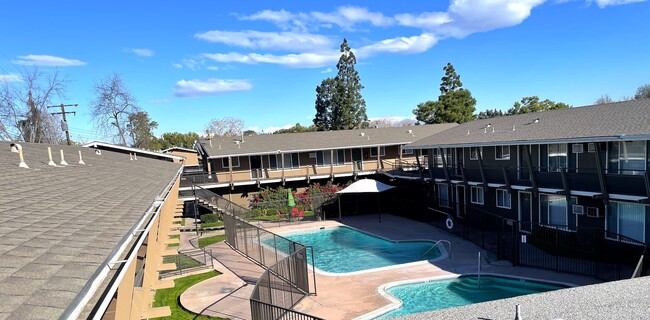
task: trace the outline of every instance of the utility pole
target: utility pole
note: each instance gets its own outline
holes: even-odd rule
[[[47,108],[60,108],[62,112],[55,112],[51,113],[52,115],[61,114],[63,119],[62,124],[62,128],[64,132],[65,130],[67,142],[68,145],[71,145],[70,135],[69,134],[69,130],[66,117],[66,114],[71,114],[76,115],[76,111],[68,112],[65,111],[65,107],[76,107],[79,105],[77,104],[59,104],[61,105],[47,106]]]

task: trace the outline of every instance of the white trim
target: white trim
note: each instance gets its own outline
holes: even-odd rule
[[[518,227],[519,231],[526,233],[530,233],[532,232],[533,218],[533,200],[532,193],[527,191],[519,191],[518,194],[518,216],[519,222],[520,222]],[[528,222],[531,230],[526,230],[522,229],[522,223],[521,225],[522,217],[522,205],[521,196],[522,194],[526,194],[528,195],[530,200],[529,203],[530,221]]]
[[[231,160],[237,158],[237,164],[235,167],[233,164],[232,168],[239,168],[240,166],[240,161],[239,156],[234,156],[230,157],[222,158],[222,168],[227,169],[228,169],[231,167],[224,164],[224,160],[228,160],[229,161],[229,165],[231,164],[230,162],[235,162]],[[250,165],[249,166],[250,168]]]
[[[610,192],[609,197],[610,199],[621,200],[627,201],[638,202],[649,199],[647,198],[649,197],[641,196],[626,195],[620,194],[611,194]]]
[[[470,189],[470,201],[472,204],[476,204],[483,205],[484,203],[484,201],[485,191],[483,187],[473,186],[471,186]],[[481,199],[476,199],[476,202],[474,198],[474,194],[473,190],[475,189],[480,190],[480,197]],[[479,195],[478,192],[477,195]]]
[[[438,197],[438,205],[441,207],[447,208],[451,208],[451,198],[452,194],[451,193],[450,186],[444,183],[438,183],[437,193]],[[441,186],[445,186],[443,187],[446,188],[447,192],[447,203],[446,205],[442,205],[441,203],[440,194]]]
[[[603,194],[599,192],[577,191],[572,191],[574,190],[570,191],[571,195],[577,196],[592,197],[592,198]]]
[[[120,146],[108,143],[97,141],[93,141],[82,145],[82,147],[91,148],[104,147],[108,149],[113,149],[126,151],[157,156],[160,157],[173,159],[180,160],[184,160],[186,157],[172,155],[164,153],[151,151],[140,149],[128,147]]]
[[[495,160],[501,161],[506,160],[510,160],[511,158],[511,150],[510,145],[496,145],[498,146],[494,146],[495,154],[494,153]],[[503,149],[504,147],[508,147],[508,156],[507,158],[503,157]],[[498,158],[497,155],[497,148],[501,147],[502,158]]]
[[[506,209],[511,209],[512,205],[512,199],[511,194],[508,190],[504,189],[496,189],[496,193],[495,191],[496,197],[496,207]],[[508,196],[509,202],[508,200],[509,204],[508,206],[499,206],[499,192],[501,192]],[[504,204],[505,202],[505,197],[504,199]]]
[[[483,147],[469,147],[469,159],[472,160],[478,160],[478,152],[476,157],[472,157],[472,148],[477,148],[480,150],[478,151],[480,154],[482,158],[482,155]]]
[[[370,150],[369,157],[374,158],[378,157],[377,156],[376,151],[377,147],[373,148],[371,146]],[[385,146],[379,146],[380,150],[380,156],[384,157],[385,155]],[[373,155],[373,154],[373,149],[375,153],[375,155]]]

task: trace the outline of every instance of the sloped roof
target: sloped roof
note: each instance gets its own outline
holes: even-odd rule
[[[404,147],[408,149],[415,149],[435,147],[529,144],[556,142],[605,141],[644,139],[650,139],[650,99],[645,99],[558,110],[499,117],[468,122],[440,133],[418,140]]]
[[[242,137],[216,137],[212,139],[212,148],[207,140],[202,141],[203,147],[209,157],[220,157],[244,155],[269,154],[275,154],[279,149],[283,152],[298,152],[362,147],[406,144],[456,126],[458,124],[441,124],[437,125],[428,125],[397,127],[328,131],[297,133],[244,136],[241,143]]]
[[[173,160],[181,160],[185,158],[177,156],[162,152],[154,151],[122,146],[100,141],[93,141],[82,145],[84,147],[90,147],[124,153],[134,153],[149,156],[153,158],[161,158]]]
[[[64,312],[115,247],[142,216],[179,170],[181,166],[172,162],[143,158],[130,160],[129,155],[105,150],[98,156],[92,148],[62,146],[51,146],[55,164],[60,162],[60,150],[64,151],[65,159],[69,166],[48,166],[48,145],[22,143],[25,161],[30,169],[18,168],[19,158],[18,154],[10,152],[10,142],[0,142],[0,247],[0,318],[19,319],[56,319]],[[80,151],[85,165],[78,164]]]

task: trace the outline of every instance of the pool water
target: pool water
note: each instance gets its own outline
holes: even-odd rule
[[[382,319],[416,313],[460,306],[476,303],[514,297],[529,294],[555,290],[568,287],[555,284],[550,284],[534,281],[493,276],[481,276],[479,288],[476,275],[464,276],[452,279],[421,282],[396,286],[385,290],[403,302],[401,307],[382,315],[375,319]]]
[[[287,239],[298,242],[304,245],[313,247],[316,268],[331,273],[347,273],[418,261],[435,259],[441,255],[438,246],[432,248],[435,242],[427,241],[412,241],[394,242],[370,235],[351,228],[343,227],[335,227],[282,235]]]

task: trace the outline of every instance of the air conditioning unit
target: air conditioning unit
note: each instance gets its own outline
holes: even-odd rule
[[[583,215],[584,213],[584,206],[580,205],[573,205],[572,208],[573,213],[577,215]]]
[[[583,153],[584,149],[584,145],[582,144],[573,144],[572,147],[572,152],[575,153]]]
[[[595,207],[587,207],[587,216],[590,217],[598,218],[601,217],[599,210],[599,208]]]
[[[316,152],[310,152],[309,154],[309,158],[313,159],[316,158]]]

